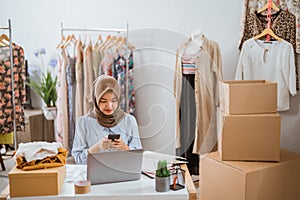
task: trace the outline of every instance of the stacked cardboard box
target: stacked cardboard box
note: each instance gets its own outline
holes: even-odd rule
[[[263,80],[255,81],[228,81],[220,82],[220,99],[218,152],[214,152],[209,154],[202,159],[200,163],[200,200],[217,200],[221,199],[240,200],[272,200],[289,199],[293,200],[300,199],[300,155],[284,150],[280,150],[280,116],[277,112],[277,83]]]
[[[267,161],[280,161],[280,116],[277,112],[277,83],[263,80],[252,81],[228,81],[220,82],[220,104],[219,121],[221,129],[219,133],[218,151],[222,160],[244,160]]]

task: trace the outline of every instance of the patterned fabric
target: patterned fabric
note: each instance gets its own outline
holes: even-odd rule
[[[295,21],[296,33],[296,46],[295,51],[296,53],[300,53],[300,5],[299,0],[274,0],[273,2],[284,11],[287,11],[292,14],[296,17]],[[267,0],[245,0],[244,3],[243,11],[241,21],[241,40],[242,38],[244,33],[244,29],[245,23],[247,20],[247,15],[251,13],[253,13],[263,7],[269,1]]]
[[[0,134],[10,133],[10,132],[14,131],[13,107],[12,90],[11,84],[12,80],[11,77],[10,54],[10,48],[7,46],[0,48]],[[24,52],[23,48],[13,43],[13,62],[14,84],[15,102],[15,115],[16,131],[25,131],[25,123],[24,112],[22,108],[22,103],[26,103],[26,95],[25,84],[26,76],[25,67]]]
[[[120,106],[122,110],[126,112],[129,111],[130,114],[134,115],[135,113],[135,98],[133,82],[133,68],[134,64],[133,60],[133,56],[132,52],[127,60],[124,57],[119,55],[113,62],[113,76],[118,82],[121,86],[121,97]],[[126,91],[126,82],[125,84],[126,76],[126,63],[127,61],[128,69],[128,102],[129,107],[126,111],[126,97],[125,99]]]
[[[57,114],[55,122],[56,124],[56,133],[55,137],[56,141],[62,143],[63,145],[63,119],[62,100],[62,90],[61,83],[62,75],[61,77],[62,71],[63,60],[62,58],[61,51],[59,55],[58,54],[57,80],[57,99],[56,103],[57,109]]]
[[[271,27],[275,34],[280,37],[289,42],[293,45],[294,49],[296,48],[296,41],[295,20],[295,16],[285,11],[281,10],[280,11],[271,15]],[[247,18],[245,24],[245,31],[239,47],[241,49],[243,42],[259,34],[266,28],[267,28],[267,19],[265,15],[259,14],[256,12],[247,15]]]
[[[68,97],[68,124],[69,122],[68,128],[69,126],[68,132],[69,130],[68,137],[68,150],[70,154],[72,149],[73,144],[73,140],[75,131],[75,106],[75,100],[76,96],[75,91],[76,93],[76,74],[75,70],[76,58],[72,58],[69,56],[68,55],[69,62],[69,66],[68,64],[66,71],[67,75],[67,79]]]
[[[131,52],[131,53],[128,59],[127,58],[128,72],[129,73],[128,76],[129,80],[128,81],[128,90],[129,108],[129,113],[133,115],[135,115],[136,110],[135,103],[135,102],[134,83],[133,85],[134,77],[134,67],[133,56],[133,52]]]
[[[182,73],[185,74],[195,74],[195,68],[196,68],[195,64],[196,58],[187,56],[183,56],[182,61]]]

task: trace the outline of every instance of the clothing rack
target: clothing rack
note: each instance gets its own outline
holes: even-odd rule
[[[120,28],[111,29],[109,28],[73,28],[67,27],[69,28],[64,27],[62,21],[60,24],[60,28],[61,36],[63,36],[64,31],[71,32],[97,32],[116,33],[125,33],[126,43],[126,53],[128,50],[128,34],[129,26],[128,21],[126,24],[124,29]],[[129,106],[128,95],[129,91],[128,82],[128,71],[129,71],[127,62],[125,63],[126,67],[125,86],[125,112],[129,113]]]
[[[17,149],[17,145],[16,126],[16,122],[15,115],[16,117],[15,105],[15,101],[14,84],[14,79],[13,62],[13,57],[12,40],[12,30],[11,21],[12,20],[8,19],[8,27],[4,27],[0,26],[0,29],[3,30],[8,30],[9,34],[9,38],[10,40],[9,44],[10,52],[10,60],[11,76],[12,82],[11,80],[12,92],[12,96],[13,114],[13,125],[14,143],[14,148]]]

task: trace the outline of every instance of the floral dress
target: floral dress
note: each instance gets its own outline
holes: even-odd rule
[[[10,48],[7,46],[0,48],[0,134],[10,133],[14,131],[14,116],[13,109],[12,86],[11,72],[10,59]],[[13,43],[13,67],[14,79],[15,109],[15,113],[16,131],[25,131],[25,123],[24,112],[21,104],[26,102],[26,96],[25,83],[26,77],[24,56],[24,52],[23,48]]]

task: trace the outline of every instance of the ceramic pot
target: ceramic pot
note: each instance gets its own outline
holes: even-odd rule
[[[155,188],[157,192],[166,192],[170,190],[170,177],[157,177],[156,175],[155,180]]]
[[[54,120],[56,118],[57,114],[57,108],[55,107],[43,107],[43,113],[46,119],[49,120]]]

